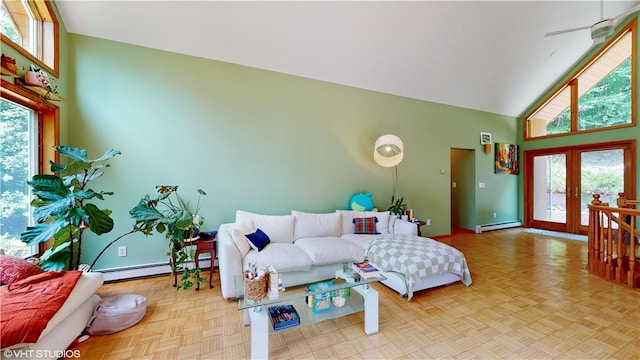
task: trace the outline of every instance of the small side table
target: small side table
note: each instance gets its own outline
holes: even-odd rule
[[[210,253],[210,267],[209,284],[209,288],[213,288],[212,281],[214,270],[214,266],[216,254],[216,236],[208,238],[201,238],[196,242],[195,263],[196,267],[199,267],[199,255],[203,253]],[[200,285],[198,282],[196,290],[200,290]]]
[[[199,268],[199,256],[204,253],[204,254],[208,253],[211,255],[211,259],[209,281],[209,287],[213,289],[212,280],[214,269],[214,265],[216,254],[216,233],[213,236],[205,238],[206,237],[197,237],[190,239],[184,239],[184,246],[196,246],[195,256],[194,263],[195,261],[195,266]],[[174,282],[173,286],[176,287],[177,285],[177,278],[178,274],[174,272]],[[171,261],[175,264],[176,260],[173,254]],[[197,283],[196,291],[200,289],[200,285],[201,284]],[[174,244],[178,249],[182,247],[182,245]]]
[[[418,236],[422,236],[421,231],[421,227],[425,225],[427,223],[423,221],[418,220],[420,221],[412,221],[413,223],[417,225],[417,234]]]

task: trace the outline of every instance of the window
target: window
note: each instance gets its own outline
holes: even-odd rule
[[[635,97],[633,84],[635,80],[635,56],[632,45],[636,43],[635,36],[636,20],[634,20],[611,41],[568,81],[538,108],[525,118],[525,139],[568,134],[614,127],[631,126],[635,123],[634,108]]]
[[[2,42],[19,52],[41,68],[55,76],[59,76],[58,65],[58,23],[52,6],[49,1],[40,0],[6,1],[2,0],[0,4],[0,26]]]
[[[0,246],[7,254],[24,258],[35,253],[38,249],[31,249],[20,240],[20,235],[31,222],[30,211],[30,190],[27,182],[37,170],[37,151],[33,151],[37,142],[34,135],[37,135],[37,123],[34,111],[18,104],[2,99],[0,103],[0,237]]]
[[[30,248],[20,240],[20,235],[31,221],[31,214],[30,203],[31,199],[30,188],[26,183],[36,173],[43,173],[49,171],[48,160],[57,161],[57,156],[52,146],[59,144],[59,111],[58,107],[44,101],[36,95],[9,83],[2,81],[2,97],[0,101],[0,248],[8,254],[21,257],[25,257],[36,254],[42,250],[39,246]]]

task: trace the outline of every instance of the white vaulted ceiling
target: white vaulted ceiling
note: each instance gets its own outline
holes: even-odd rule
[[[517,117],[592,47],[589,29],[551,37],[543,37],[546,32],[590,25],[600,19],[600,1],[419,1],[415,2],[309,1],[272,2],[268,1],[88,1],[56,0],[64,24],[69,32],[243,65],[407,97]],[[613,17],[636,5],[639,1],[604,1],[604,18]]]

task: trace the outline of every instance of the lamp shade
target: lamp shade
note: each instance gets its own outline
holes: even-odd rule
[[[398,137],[391,134],[387,134],[379,137],[376,142],[374,148],[374,159],[379,166],[388,167],[393,167],[398,165],[403,159],[403,141]]]

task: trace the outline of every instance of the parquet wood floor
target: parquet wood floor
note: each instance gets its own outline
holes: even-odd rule
[[[379,333],[368,337],[363,333],[363,313],[304,327],[296,328],[270,336],[270,355],[272,359],[612,359],[640,359],[640,291],[613,284],[585,271],[587,243],[525,232],[518,228],[479,234],[457,232],[452,238],[438,239],[459,249],[466,255],[473,281],[470,287],[459,284],[418,292],[410,302],[379,283],[374,286],[380,293]],[[146,317],[133,327],[112,335],[94,336],[73,348],[80,350],[82,360],[99,359],[245,359],[250,357],[250,328],[244,326],[235,302],[222,299],[216,271],[213,290],[205,286],[200,290],[176,291],[170,276],[106,284],[98,292],[103,296],[131,293],[145,295],[149,301]]]

